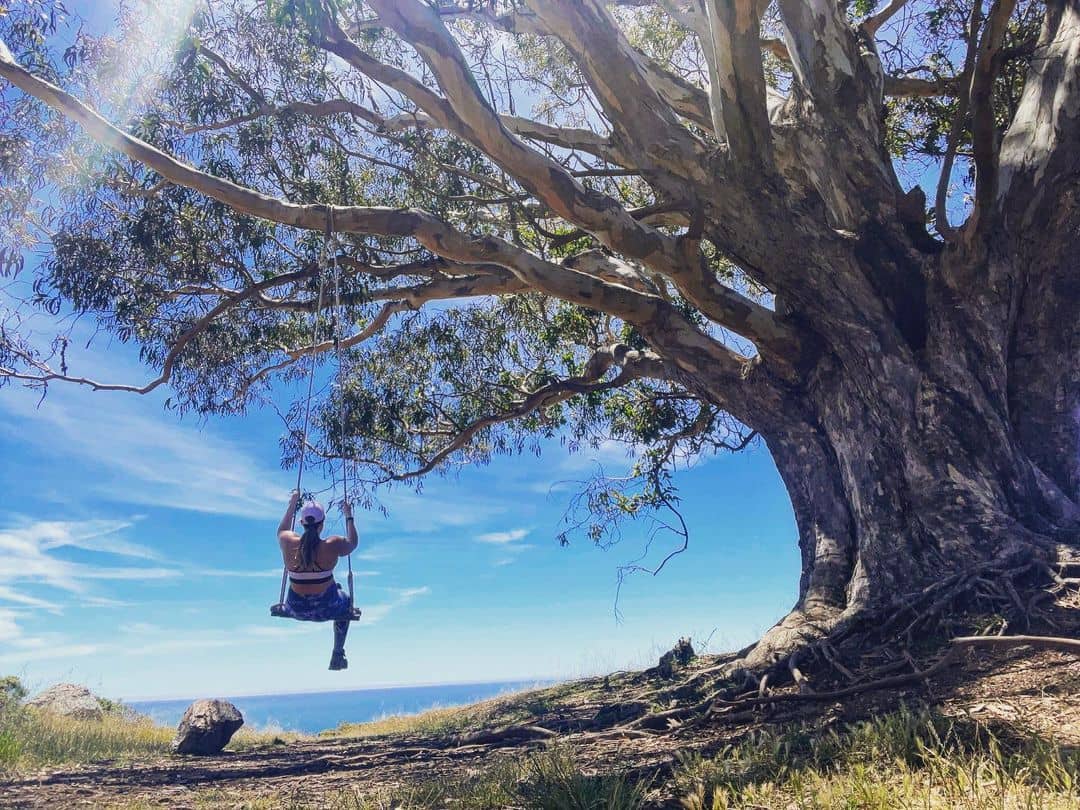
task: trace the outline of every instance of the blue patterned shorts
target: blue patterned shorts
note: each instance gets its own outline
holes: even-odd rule
[[[285,605],[288,616],[297,620],[318,622],[345,619],[349,618],[351,611],[349,597],[341,585],[335,582],[321,594],[308,596],[298,594],[290,588],[287,593]]]

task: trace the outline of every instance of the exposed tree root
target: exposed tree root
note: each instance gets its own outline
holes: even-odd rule
[[[1080,641],[1062,638],[1006,634],[1011,626],[1026,630],[1037,625],[1056,626],[1039,604],[1072,589],[1080,589],[1080,577],[1066,575],[1067,569],[1078,565],[1070,559],[1061,560],[1056,571],[1037,551],[1015,552],[951,574],[917,592],[903,595],[885,607],[853,617],[821,610],[814,618],[795,610],[768,632],[757,645],[720,664],[698,672],[682,684],[678,691],[700,693],[710,684],[721,683],[706,696],[687,705],[639,717],[613,728],[619,731],[667,732],[684,724],[740,715],[745,711],[774,703],[808,700],[835,700],[866,692],[899,687],[928,680],[955,661],[963,649],[1031,645],[1080,652]],[[971,630],[967,611],[999,617],[997,624],[986,627],[984,635],[963,635],[953,638],[944,656],[921,665],[911,653],[929,640]],[[840,677],[848,684],[840,689],[815,690],[811,677]],[[794,682],[799,692],[772,694],[776,686]],[[875,653],[886,661],[867,667]]]
[[[545,739],[558,736],[557,732],[535,725],[522,725],[520,726],[512,726],[492,731],[485,731],[460,737],[456,740],[456,746],[461,747],[472,745],[489,745],[511,740],[519,740],[531,738]]]
[[[688,723],[708,720],[746,720],[746,710],[773,704],[806,701],[830,701],[844,699],[860,693],[894,688],[925,681],[957,662],[964,650],[972,648],[1010,648],[1027,646],[1041,648],[1061,649],[1080,655],[1080,640],[1042,636],[1021,635],[1017,636],[969,636],[953,638],[947,651],[928,667],[908,673],[881,678],[835,690],[815,692],[805,688],[805,679],[795,678],[801,691],[778,694],[768,694],[767,675],[762,677],[760,687],[756,694],[748,694],[729,700],[720,692],[693,705],[649,715],[611,731],[629,731],[646,728],[658,731],[673,730]]]

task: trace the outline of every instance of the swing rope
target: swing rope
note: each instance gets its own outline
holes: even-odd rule
[[[325,272],[333,229],[333,207],[327,206],[327,223],[322,253],[317,269],[318,282],[317,303],[313,316],[312,342],[308,352],[308,381],[301,438],[296,491],[302,494],[301,488],[307,452],[307,438],[309,429],[316,361],[316,350],[321,340],[320,317],[325,299]],[[279,604],[284,604],[288,582],[288,566],[284,565],[282,575],[279,596]],[[334,274],[335,296],[335,306],[340,306],[338,270],[336,255],[331,255]],[[333,339],[337,350],[338,372],[340,376],[341,362],[340,342],[337,334],[335,314],[332,324]],[[350,607],[353,607],[353,590],[351,560],[351,553],[349,559],[349,585]],[[341,435],[342,441],[344,437],[344,414],[343,409],[340,416]],[[347,483],[345,483],[345,497],[347,501]],[[294,512],[294,531],[296,517]]]
[[[341,325],[339,321],[342,316],[340,281],[340,273],[337,261],[337,251],[331,248],[330,255],[334,292],[334,313],[332,321],[332,332],[337,364],[337,381],[339,400],[338,414],[339,444],[342,454],[342,463],[341,467],[343,502],[349,503],[348,484],[348,469],[345,457],[345,413],[344,366],[341,339]],[[348,570],[348,589],[350,609],[355,609],[353,573],[350,553],[346,555]],[[331,205],[328,209],[328,225],[327,242],[329,243],[333,233],[333,208]],[[346,536],[348,536],[348,520],[346,520]]]

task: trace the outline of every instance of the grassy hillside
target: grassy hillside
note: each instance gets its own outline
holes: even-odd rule
[[[99,762],[89,784],[115,776],[120,787],[94,801],[100,806],[139,808],[171,803],[156,786],[187,780],[183,801],[187,806],[248,808],[311,807],[346,810],[530,808],[534,810],[630,810],[634,808],[832,810],[914,808],[1080,808],[1079,700],[1080,666],[1068,657],[1047,653],[968,662],[953,673],[953,685],[939,684],[932,704],[920,688],[844,704],[792,703],[782,712],[764,707],[747,719],[612,738],[591,729],[627,714],[662,715],[686,679],[664,682],[647,673],[626,673],[495,698],[475,705],[343,726],[316,736],[239,733],[224,758],[182,759],[167,753],[172,730],[112,713],[101,723],[61,719],[9,704],[0,715],[0,764],[15,787],[20,773]],[[41,806],[63,806],[70,794],[43,793]],[[101,759],[127,763],[124,775]],[[35,790],[25,779],[21,784],[33,803]]]

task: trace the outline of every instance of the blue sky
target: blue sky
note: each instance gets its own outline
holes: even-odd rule
[[[555,540],[573,481],[585,477],[597,461],[616,471],[623,453],[615,447],[572,455],[554,445],[544,455],[503,458],[449,480],[429,480],[421,494],[399,489],[385,496],[390,515],[360,514],[361,547],[353,559],[365,620],[352,629],[347,673],[327,672],[331,628],[268,618],[268,605],[276,600],[280,571],[274,531],[294,475],[278,465],[279,421],[271,412],[202,422],[163,410],[164,395],[145,397],[55,385],[39,407],[36,393],[12,387],[0,391],[0,483],[9,504],[0,523],[0,672],[15,673],[36,687],[60,680],[82,681],[112,697],[198,696],[359,687],[368,685],[572,676],[647,664],[683,634],[708,643],[713,651],[748,643],[792,605],[799,573],[794,526],[786,495],[764,448],[708,461],[679,474],[692,547],[656,577],[634,576],[621,590],[621,622],[614,617],[616,568],[639,554],[645,529],[630,528],[622,545],[603,552],[583,541],[562,549]],[[127,348],[101,342],[74,364],[103,379],[146,378]],[[666,551],[661,539],[652,559]]]
[[[117,698],[185,697],[354,688],[372,685],[563,677],[649,665],[682,634],[716,652],[748,644],[793,605],[798,579],[796,536],[788,498],[765,448],[706,461],[678,474],[692,545],[657,577],[635,576],[622,588],[620,622],[614,616],[617,567],[640,555],[646,527],[628,529],[624,543],[604,553],[581,541],[562,549],[555,540],[571,491],[566,482],[585,478],[600,463],[615,473],[626,459],[616,446],[571,455],[555,443],[542,455],[499,459],[488,467],[465,470],[454,480],[429,479],[421,495],[398,489],[384,496],[390,515],[358,514],[362,546],[353,558],[364,620],[351,630],[348,672],[327,672],[331,628],[270,619],[267,606],[277,598],[280,566],[274,532],[295,474],[279,467],[280,420],[269,410],[229,419],[181,419],[162,407],[168,391],[145,397],[57,385],[40,405],[37,393],[13,387],[0,390],[0,483],[8,504],[0,520],[0,674],[17,674],[33,687],[74,680]],[[78,373],[108,381],[139,382],[155,375],[138,364],[134,350],[99,337],[90,351],[68,357]],[[97,25],[108,19],[105,5],[73,3],[73,11],[96,9]],[[76,337],[88,339],[93,324],[78,324]],[[662,539],[652,550],[653,563],[666,554]],[[39,321],[43,338],[53,325]]]

